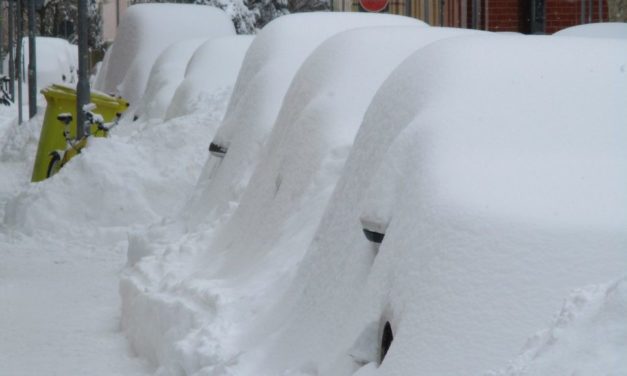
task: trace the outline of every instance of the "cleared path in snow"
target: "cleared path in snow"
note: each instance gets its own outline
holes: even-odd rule
[[[123,242],[114,248],[103,246],[86,246],[82,244],[30,238],[19,235],[7,236],[0,228],[0,374],[15,376],[64,375],[121,375],[130,376],[151,374],[152,370],[141,361],[133,356],[129,346],[119,328],[119,316],[118,273],[125,260]]]

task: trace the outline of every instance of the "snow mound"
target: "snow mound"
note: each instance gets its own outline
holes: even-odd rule
[[[623,275],[627,264],[627,195],[627,152],[619,140],[627,137],[624,121],[627,109],[621,102],[627,93],[624,64],[627,57],[627,42],[619,40],[502,36],[498,38],[457,38],[438,42],[426,47],[414,62],[411,79],[422,82],[420,108],[411,124],[398,136],[371,183],[363,217],[386,228],[385,237],[375,259],[362,302],[355,312],[364,312],[362,329],[374,322],[390,322],[395,338],[377,374],[436,374],[440,375],[477,374],[505,366],[505,361],[513,358],[527,335],[546,325],[545,319],[558,310],[563,296],[574,287],[598,283]]]
[[[488,373],[489,376],[540,376],[544,375],[565,376],[569,375],[592,376],[600,375],[617,376],[627,373],[627,360],[624,355],[627,351],[627,319],[627,278],[624,277],[611,283],[591,286],[573,292],[567,300],[549,328],[538,333],[529,339],[522,354],[504,370]]]
[[[165,120],[191,113],[204,110],[207,105],[214,102],[212,96],[219,91],[226,91],[231,92],[238,75],[245,54],[254,37],[251,36],[238,35],[211,39],[207,41],[196,50],[189,61],[185,71],[185,78],[176,89],[170,104],[165,115]]]
[[[604,38],[619,38],[623,39],[627,38],[627,23],[613,22],[608,23],[598,23],[578,25],[566,28],[556,32],[552,35],[560,36],[579,37]]]
[[[163,119],[166,111],[171,101],[177,87],[184,78],[186,66],[194,52],[206,39],[190,39],[176,42],[167,47],[159,56],[153,65],[149,76],[144,94],[135,109],[129,108],[127,116],[133,116],[134,118]]]
[[[128,8],[121,20],[114,43],[104,62],[94,83],[94,89],[107,93],[119,94],[133,105],[138,102],[145,89],[150,69],[161,52],[171,44],[184,39],[217,37],[221,36],[234,35],[235,31],[231,20],[223,11],[209,6],[182,4],[137,4]]]
[[[232,203],[237,203],[250,178],[254,167],[259,158],[259,152],[273,126],[282,104],[287,89],[297,71],[307,56],[327,38],[342,31],[363,26],[392,25],[425,25],[417,20],[399,16],[366,14],[318,13],[312,13],[287,15],[273,20],[259,32],[247,52],[223,121],[214,138],[213,143],[221,148],[231,151],[222,158],[210,157],[203,170],[195,198],[188,206],[189,222],[195,223],[207,220],[228,211]]]

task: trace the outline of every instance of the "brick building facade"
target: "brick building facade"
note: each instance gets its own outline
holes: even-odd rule
[[[427,21],[431,25],[471,28],[493,31],[507,31],[511,32],[551,34],[564,28],[584,23],[605,22],[609,21],[607,0],[389,0],[389,5],[385,11],[389,13],[407,15]],[[359,0],[336,0],[333,7],[337,10],[347,10],[360,11]]]

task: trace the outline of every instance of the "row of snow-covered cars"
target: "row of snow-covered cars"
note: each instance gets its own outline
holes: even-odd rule
[[[229,18],[212,8],[194,8],[195,17],[211,17],[212,22],[190,21],[194,35],[168,30],[169,22],[160,22],[150,34],[123,40],[109,52],[95,86],[106,92],[116,90],[133,104],[127,117],[167,119],[210,108],[214,92],[235,85],[217,134],[208,135],[207,163],[183,220],[197,232],[209,227],[203,246],[175,262],[191,264],[167,275],[177,283],[160,283],[173,256],[152,255],[135,263],[122,284],[125,329],[138,352],[159,364],[164,374],[295,375],[444,375],[521,374],[527,367],[541,374],[576,374],[589,360],[609,373],[627,371],[625,360],[607,359],[592,341],[572,342],[552,340],[539,344],[536,355],[556,347],[559,356],[528,356],[507,368],[529,336],[546,327],[572,289],[611,282],[624,276],[627,266],[627,45],[625,24],[587,25],[550,36],[528,36],[429,26],[417,20],[398,16],[354,13],[318,13],[289,15],[274,20],[253,36],[235,36]],[[154,12],[175,13],[174,6],[161,7],[131,6],[125,20],[142,20],[142,9],[154,19]],[[206,316],[195,321],[177,315],[186,310],[202,316],[202,302],[207,306]],[[587,326],[560,324],[565,332]],[[195,351],[184,351],[184,343],[196,343]],[[138,46],[143,43],[152,49],[142,55]],[[181,302],[166,315],[172,301]],[[159,43],[144,43],[154,37]]]

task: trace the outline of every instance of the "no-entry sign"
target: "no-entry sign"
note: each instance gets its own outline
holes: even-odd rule
[[[380,12],[386,10],[387,10],[389,4],[389,0],[359,0],[360,10],[368,12]]]

